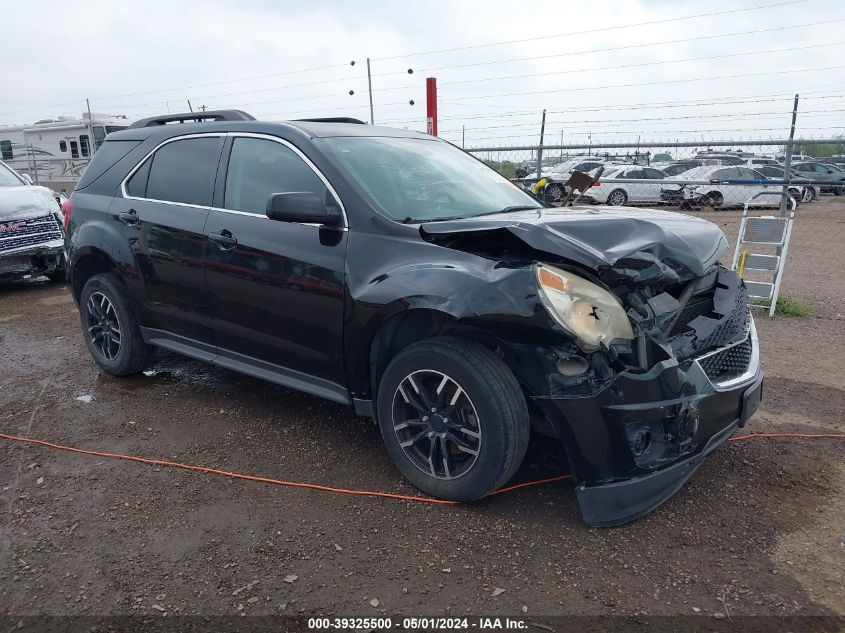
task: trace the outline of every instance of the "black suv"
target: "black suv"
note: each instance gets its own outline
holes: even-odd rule
[[[142,371],[158,346],[342,403],[377,421],[390,457],[411,483],[437,497],[465,501],[479,499],[507,482],[523,460],[530,433],[558,438],[566,450],[583,516],[591,525],[616,525],[644,515],[675,493],[710,452],[747,421],[759,404],[762,386],[757,339],[741,279],[717,263],[727,244],[721,231],[709,222],[675,213],[631,208],[549,208],[458,148],[431,136],[337,119],[268,123],[235,110],[150,118],[107,137],[72,195],[66,245],[69,281],[80,310],[83,336],[95,361],[109,374],[124,375]]]

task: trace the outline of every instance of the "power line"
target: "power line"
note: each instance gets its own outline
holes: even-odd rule
[[[587,49],[576,51],[527,57],[522,57],[499,60],[418,69],[417,72],[425,73],[443,70],[449,70],[527,61],[532,61],[562,57],[608,52],[674,44],[713,39],[790,30],[813,26],[825,25],[845,21],[845,17],[836,19],[795,25],[792,25],[722,34],[709,35],[671,40],[666,40],[621,46],[617,46],[598,49]],[[373,76],[389,76],[405,74],[406,70],[387,73],[382,73]]]
[[[458,47],[381,57],[371,59],[378,61],[420,56],[498,46],[551,39],[619,30],[688,20],[707,17],[740,13],[804,3],[810,0],[789,0],[789,1],[743,8],[735,9],[656,20],[631,24],[606,27],[581,31],[576,31],[558,34],[494,42]]]
[[[788,48],[753,51],[680,59],[664,60],[621,65],[569,70],[506,76],[497,76],[485,78],[460,80],[447,82],[443,82],[442,85],[452,85],[514,79],[522,79],[558,75],[577,74],[589,72],[624,69],[699,61],[746,56],[794,51],[842,45],[845,41],[838,41],[829,43],[817,44]]]
[[[789,115],[792,111],[764,111],[722,114],[698,115],[671,117],[653,117],[629,119],[589,119],[562,121],[547,121],[547,127],[571,127],[571,124],[597,123],[622,124],[634,122],[640,123],[645,122],[660,122],[686,120],[697,120],[706,121],[710,119],[737,119],[742,120],[743,117],[772,118],[764,115]],[[465,131],[480,130],[505,129],[536,126],[536,122],[479,127],[465,127]],[[828,115],[842,116],[838,114],[830,114],[845,112],[845,108],[839,109],[809,110],[800,112],[802,116],[812,115],[816,117]],[[442,130],[446,132],[456,132],[462,129]]]
[[[503,97],[518,96],[522,97],[528,95],[586,91],[647,86],[664,85],[702,81],[756,77],[811,72],[829,70],[837,70],[845,68],[843,65],[789,70],[740,74],[658,81],[652,82],[642,82],[626,84],[618,84],[602,86],[582,87],[537,91],[527,91],[515,93],[494,94],[458,97],[443,101],[461,101]]]
[[[703,107],[742,104],[749,104],[770,103],[784,101],[793,102],[794,91],[789,93],[769,93],[745,95],[737,95],[731,100],[720,100],[716,101],[699,99],[664,102],[645,102],[621,104],[617,103],[592,106],[588,107],[577,106],[565,109],[556,109],[546,108],[549,113],[595,112],[696,107]],[[509,118],[519,116],[536,116],[538,111],[534,109],[528,109],[488,114],[462,115],[439,117],[439,121]],[[831,91],[811,91],[795,90],[801,93],[802,99],[824,99],[845,97],[845,93],[836,90],[836,94],[825,94]],[[417,121],[405,119],[387,119],[383,122],[398,123],[409,123]],[[449,106],[477,106],[477,104],[457,103]],[[757,98],[759,97],[782,97],[780,98]],[[804,96],[806,95],[824,95],[822,96]]]

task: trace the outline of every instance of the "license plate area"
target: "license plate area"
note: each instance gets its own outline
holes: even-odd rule
[[[752,386],[743,393],[742,400],[742,404],[739,427],[743,427],[746,423],[748,419],[754,415],[758,409],[762,400],[763,383],[762,379]]]

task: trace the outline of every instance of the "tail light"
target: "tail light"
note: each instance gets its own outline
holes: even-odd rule
[[[72,198],[68,198],[63,201],[61,205],[63,216],[63,222],[64,230],[67,231],[72,211]]]
[[[601,186],[601,184],[600,182],[596,182],[594,183],[593,183],[592,187],[597,187]]]

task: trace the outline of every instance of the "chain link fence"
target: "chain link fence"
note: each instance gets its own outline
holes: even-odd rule
[[[841,279],[845,267],[845,139],[798,140],[716,141],[693,143],[650,143],[635,145],[571,145],[470,148],[466,150],[515,183],[553,205],[589,205],[657,208],[706,218],[720,226],[731,244],[723,259],[728,266],[734,263],[759,296],[757,303],[765,306],[781,284],[781,301],[804,304],[818,314],[840,315],[845,313],[845,293]],[[743,242],[740,235],[743,217],[764,219],[747,223]],[[578,182],[577,172],[590,177]],[[784,273],[778,281],[776,266]],[[790,166],[785,167],[791,145]]]

